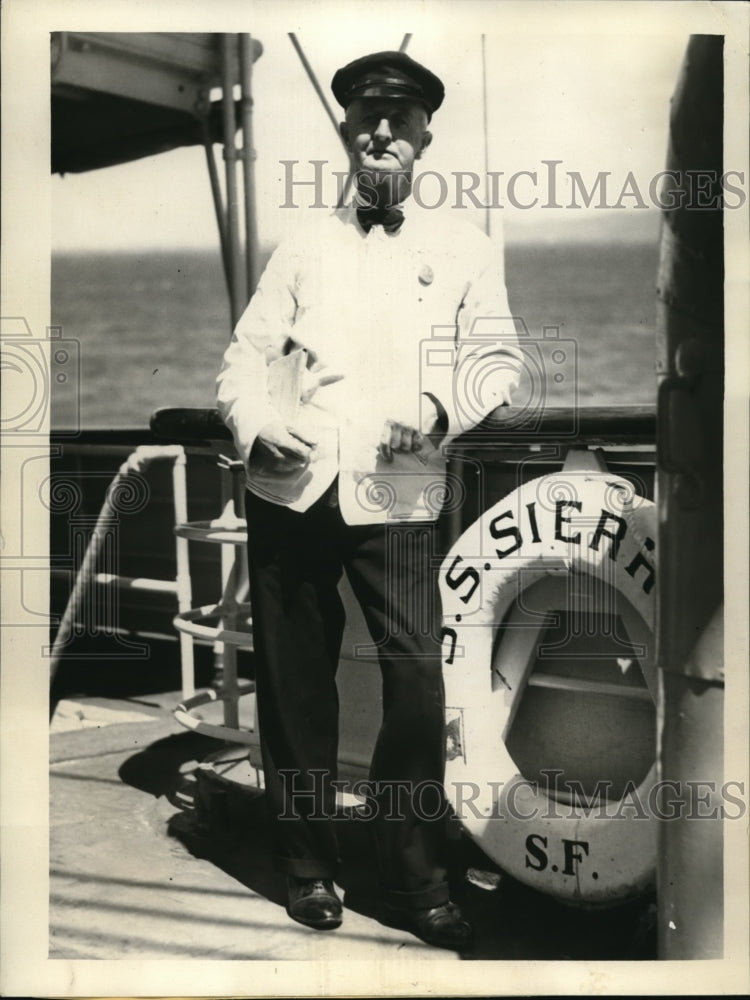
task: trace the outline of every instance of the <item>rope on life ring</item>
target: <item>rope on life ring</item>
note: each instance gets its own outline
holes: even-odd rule
[[[590,586],[601,593],[608,584],[633,645],[641,648],[640,664],[650,697],[657,701],[653,648],[655,580],[653,561],[656,516],[654,504],[636,495],[629,481],[605,473],[565,472],[529,481],[483,514],[456,542],[440,567],[440,587],[444,619],[443,650],[448,746],[445,785],[447,798],[468,832],[490,858],[516,879],[567,902],[590,906],[613,903],[646,890],[653,882],[656,858],[656,825],[651,800],[656,791],[656,765],[617,802],[564,802],[522,777],[506,746],[506,740],[534,661],[539,632],[522,619],[520,596],[533,585],[562,580],[567,588],[586,574]]]

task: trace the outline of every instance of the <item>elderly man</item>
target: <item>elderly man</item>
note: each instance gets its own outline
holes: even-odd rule
[[[434,945],[459,949],[469,944],[471,928],[449,896],[444,855],[444,710],[433,526],[446,494],[445,443],[509,400],[518,378],[519,354],[504,285],[501,251],[475,227],[405,203],[411,192],[414,163],[430,146],[429,121],[444,99],[443,85],[435,75],[403,53],[385,52],[359,58],[334,74],[331,90],[346,112],[340,128],[358,185],[353,203],[332,213],[317,213],[274,253],[228,348],[218,380],[218,404],[247,468],[248,549],[257,665],[257,702],[266,786],[278,868],[287,875],[289,916],[313,928],[338,927],[343,910],[333,885],[339,858],[334,824],[338,728],[337,667],[344,620],[337,584],[345,571],[376,645],[383,682],[383,721],[372,758],[369,801],[376,853],[391,923],[396,922]]]

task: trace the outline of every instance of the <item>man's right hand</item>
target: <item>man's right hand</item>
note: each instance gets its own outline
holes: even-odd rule
[[[252,448],[251,459],[259,461],[267,470],[280,473],[298,471],[309,463],[315,443],[301,436],[298,431],[280,421],[275,421],[266,425],[260,430]]]

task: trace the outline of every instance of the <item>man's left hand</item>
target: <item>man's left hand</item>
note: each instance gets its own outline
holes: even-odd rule
[[[387,419],[384,424],[378,451],[387,462],[393,462],[393,452],[420,452],[424,445],[424,437],[421,432],[413,427],[395,420]]]
[[[425,398],[422,402],[423,411],[422,418],[422,428],[418,429],[409,423],[393,419],[387,419],[384,423],[378,450],[383,459],[392,463],[394,452],[409,453],[418,453],[424,448],[426,440],[437,446],[438,441],[434,437],[437,428],[438,418],[437,409],[432,401]]]

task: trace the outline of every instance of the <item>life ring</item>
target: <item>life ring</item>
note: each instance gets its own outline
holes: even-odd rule
[[[645,683],[639,694],[656,702],[656,673],[653,661],[655,574],[653,559],[656,520],[654,504],[636,494],[629,481],[603,473],[564,472],[529,481],[486,512],[456,541],[440,568],[440,587],[443,609],[443,662],[448,740],[445,786],[448,800],[469,834],[500,867],[518,880],[562,900],[584,906],[610,904],[646,890],[653,883],[656,858],[656,825],[652,795],[657,794],[655,762],[637,785],[634,781],[619,801],[561,802],[552,790],[524,779],[506,747],[506,739],[535,658],[539,631],[518,619],[524,602],[517,599],[534,585],[566,587],[586,575],[589,588],[611,587],[631,642],[641,647],[639,661]]]

